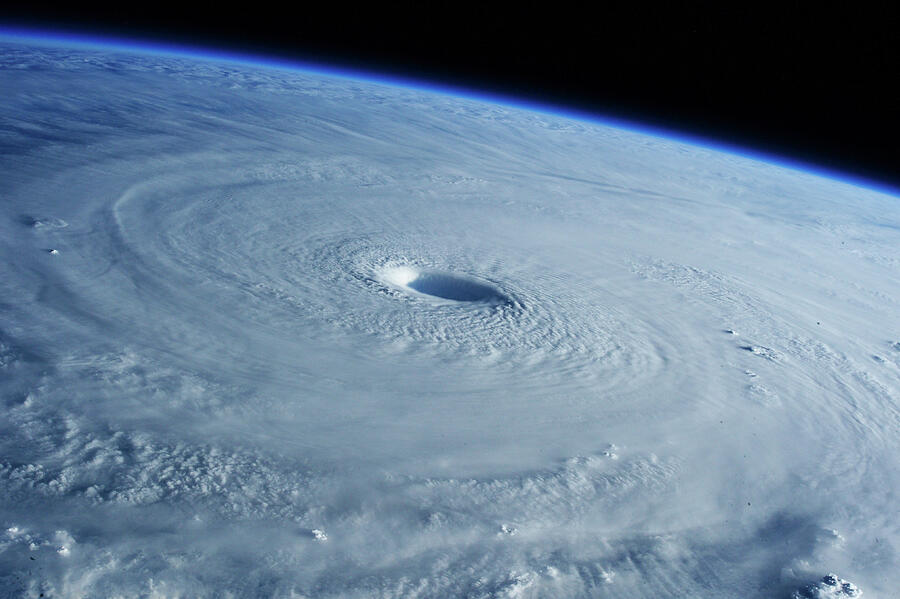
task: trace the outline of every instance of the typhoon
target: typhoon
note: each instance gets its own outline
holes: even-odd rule
[[[632,128],[486,99],[317,70],[142,49],[6,37],[0,48],[0,597],[148,597],[787,598],[897,597],[900,578],[900,198],[859,184]]]

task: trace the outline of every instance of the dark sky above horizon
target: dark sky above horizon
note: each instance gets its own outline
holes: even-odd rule
[[[227,10],[213,3],[139,5],[69,4],[11,1],[0,7],[0,24],[116,35],[274,55],[477,89],[645,123],[733,144],[869,179],[900,189],[897,143],[900,138],[900,98],[894,82],[900,78],[900,22],[893,8],[848,6],[833,9],[786,1],[775,14],[754,6],[722,6],[698,2],[661,9],[655,6],[596,5],[585,11],[559,3],[525,1],[503,8],[495,4],[393,2],[359,8],[343,4],[311,10],[300,3],[287,12],[262,4]]]

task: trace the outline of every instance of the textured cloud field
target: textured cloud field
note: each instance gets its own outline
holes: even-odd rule
[[[0,47],[0,514],[0,588],[6,596],[561,597],[849,597],[892,597],[900,586],[900,207],[898,199],[852,185],[667,139],[490,103],[309,73],[152,55],[7,43]]]

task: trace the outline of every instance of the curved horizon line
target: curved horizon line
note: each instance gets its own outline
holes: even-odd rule
[[[541,102],[467,86],[379,72],[268,54],[218,49],[208,46],[163,41],[149,37],[127,37],[114,34],[42,29],[26,26],[8,26],[0,23],[0,41],[40,45],[123,51],[131,53],[220,62],[244,66],[296,72],[369,83],[463,99],[624,130],[740,157],[866,189],[900,199],[900,185],[821,166],[814,163],[681,130],[575,108],[551,102]]]

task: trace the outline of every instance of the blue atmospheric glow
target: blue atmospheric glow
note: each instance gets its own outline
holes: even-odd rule
[[[838,181],[900,198],[900,190],[889,184],[851,175],[785,156],[766,153],[742,146],[685,132],[552,104],[538,102],[510,96],[418,79],[412,79],[299,60],[227,51],[211,48],[107,35],[99,35],[7,27],[0,25],[0,41],[125,52],[222,62],[251,67],[293,71],[322,76],[359,81],[454,97],[606,126],[726,153]]]

